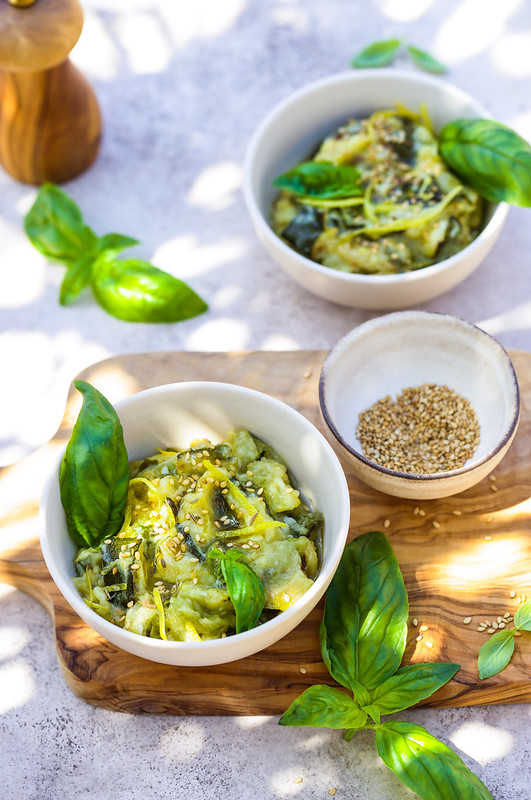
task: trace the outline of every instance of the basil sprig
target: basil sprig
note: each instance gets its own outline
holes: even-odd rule
[[[384,762],[403,783],[425,800],[445,800],[449,797],[466,797],[475,800],[493,800],[490,792],[468,768],[458,755],[420,726],[406,722],[380,721],[380,717],[406,709],[431,695],[446,683],[459,670],[459,665],[448,663],[423,663],[400,667],[406,643],[409,608],[407,594],[397,560],[384,534],[372,532],[360,536],[347,546],[326,595],[320,634],[323,660],[334,679],[350,692],[328,686],[311,686],[293,702],[280,719],[281,725],[325,727],[345,730],[345,739],[350,740],[359,729],[375,730],[377,751]]]
[[[78,380],[73,383],[83,396],[83,404],[75,424],[61,464],[59,481],[61,502],[64,508],[69,532],[78,545],[96,547],[106,538],[114,535],[120,530],[124,519],[129,480],[128,456],[124,441],[121,423],[114,409],[107,399],[87,381]]]
[[[478,657],[478,670],[480,679],[486,679],[499,673],[508,665],[513,655],[515,647],[515,637],[521,635],[519,631],[531,631],[531,601],[526,601],[520,605],[514,615],[514,629],[504,629],[493,634],[488,641],[484,643],[480,649]]]
[[[363,48],[351,61],[351,66],[357,69],[364,69],[379,68],[388,65],[394,60],[401,50],[403,43],[400,39],[390,39],[388,40],[376,41]],[[433,73],[441,73],[446,72],[447,67],[428,52],[411,45],[406,45],[406,51],[413,63],[421,69]]]
[[[304,197],[324,199],[338,199],[363,195],[364,191],[360,183],[361,174],[355,167],[348,165],[335,165],[329,162],[309,161],[300,164],[291,170],[275,178],[273,183],[276,187]]]
[[[240,551],[231,549],[225,552],[213,546],[208,553],[208,557],[219,560],[221,571],[226,584],[229,596],[234,606],[236,617],[236,633],[251,630],[256,624],[263,610],[265,602],[265,589],[260,579],[252,569],[241,560],[245,555]]]
[[[459,119],[445,125],[440,132],[439,137],[441,155],[453,171],[481,195],[492,202],[504,201],[511,204],[531,207],[531,146],[512,129],[496,121],[481,119]]]
[[[116,257],[125,249],[140,244],[137,240],[114,232],[99,237],[85,224],[79,207],[63,190],[51,183],[46,183],[40,189],[33,205],[25,217],[25,230],[30,240],[37,250],[48,259],[65,265],[67,269],[61,285],[59,300],[62,306],[72,303],[84,289],[91,287],[98,303],[111,315],[130,322],[171,323],[186,320],[207,311],[208,305],[186,283],[144,261],[138,260],[121,260]]]

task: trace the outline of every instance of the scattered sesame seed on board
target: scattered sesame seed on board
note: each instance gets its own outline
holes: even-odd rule
[[[417,627],[418,623],[418,622],[417,618],[413,618],[412,622],[413,626]]]
[[[426,647],[431,648],[433,648],[433,643],[429,641],[428,641],[425,643]]]
[[[420,626],[419,630],[420,632],[424,632],[429,630],[429,626],[428,626],[424,624]]]
[[[306,668],[304,667],[300,667],[299,670],[301,674],[306,674],[307,672]]]
[[[463,619],[463,624],[468,625],[472,621],[472,617],[468,616]]]

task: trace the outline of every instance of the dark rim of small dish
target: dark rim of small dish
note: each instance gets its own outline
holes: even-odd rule
[[[509,442],[514,435],[520,416],[520,395],[519,386],[514,366],[506,350],[496,339],[473,323],[465,320],[458,320],[473,327],[499,347],[502,356],[506,362],[512,378],[515,401],[515,409],[509,425],[505,434],[495,447],[494,447],[480,459],[454,470],[435,473],[409,473],[390,469],[376,463],[351,446],[340,434],[327,410],[324,387],[326,379],[327,365],[333,351],[348,334],[337,342],[336,346],[330,351],[323,364],[319,381],[319,404],[323,418],[337,442],[358,460],[373,469],[384,474],[403,479],[429,481],[450,479],[461,474],[465,474],[487,462]],[[428,312],[433,315],[438,314],[442,317],[449,315],[438,312]]]

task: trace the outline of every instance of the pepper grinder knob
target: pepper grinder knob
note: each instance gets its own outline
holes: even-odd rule
[[[70,61],[69,54],[79,38],[83,27],[83,13],[79,0],[0,0],[0,165],[14,178],[24,183],[39,185],[45,182],[63,183],[76,177],[92,164],[99,150],[102,126],[99,106],[94,92],[82,74]]]

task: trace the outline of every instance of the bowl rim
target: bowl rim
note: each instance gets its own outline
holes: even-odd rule
[[[488,462],[512,440],[519,422],[520,412],[520,391],[515,369],[509,354],[497,339],[474,323],[445,313],[420,310],[406,310],[380,316],[364,322],[339,339],[325,358],[320,375],[318,392],[320,409],[326,424],[337,441],[350,455],[370,469],[396,479],[411,481],[448,481],[458,476],[470,473]],[[428,318],[439,317],[459,324],[464,328],[484,337],[497,352],[511,376],[511,394],[514,398],[514,409],[502,438],[498,443],[479,459],[472,461],[457,469],[434,473],[409,473],[388,468],[378,464],[350,445],[342,436],[334,423],[326,403],[325,395],[326,373],[340,347],[344,347],[359,334],[360,329],[366,331],[379,326],[390,317],[396,318],[415,317],[421,316]]]
[[[222,391],[236,390],[245,394],[251,399],[257,396],[264,398],[292,418],[298,420],[306,430],[316,435],[334,468],[334,479],[344,500],[337,530],[344,531],[330,551],[330,578],[319,572],[310,588],[290,607],[253,629],[222,638],[193,642],[156,639],[122,628],[101,617],[86,604],[72,582],[64,582],[62,576],[56,567],[56,559],[50,546],[47,534],[48,518],[51,509],[50,496],[59,479],[60,467],[68,442],[61,448],[48,475],[41,495],[38,516],[39,539],[45,563],[57,588],[71,607],[85,623],[115,644],[117,639],[141,644],[155,652],[201,652],[205,654],[215,650],[230,650],[235,641],[247,644],[247,651],[252,641],[259,640],[282,621],[287,622],[300,614],[302,606],[317,595],[313,608],[322,596],[335,572],[348,537],[350,518],[350,502],[348,485],[345,474],[337,455],[323,433],[303,414],[285,402],[269,394],[244,386],[218,381],[184,381],[158,385],[136,392],[112,404],[117,412],[133,402],[140,395],[145,396],[189,388],[220,387]],[[273,643],[289,633],[299,623],[298,621],[278,637],[271,639]],[[271,642],[248,651],[255,653],[270,646]],[[205,657],[204,666],[209,663]]]
[[[477,236],[466,247],[442,261],[408,272],[385,275],[370,275],[359,273],[350,273],[324,266],[303,255],[287,244],[273,230],[255,197],[252,176],[256,153],[271,124],[294,103],[316,91],[336,84],[379,81],[404,81],[434,87],[443,87],[449,93],[476,107],[478,114],[489,120],[493,116],[470,94],[451,83],[439,77],[417,73],[409,70],[383,67],[356,71],[343,71],[311,82],[300,87],[279,102],[269,111],[256,128],[246,149],[243,165],[243,196],[251,217],[263,237],[285,257],[293,259],[303,267],[318,275],[339,283],[381,286],[392,285],[396,283],[414,283],[424,281],[430,276],[445,272],[461,260],[464,253],[472,254],[482,246],[483,242],[503,226],[509,211],[509,204],[505,202],[490,203],[491,215]]]

